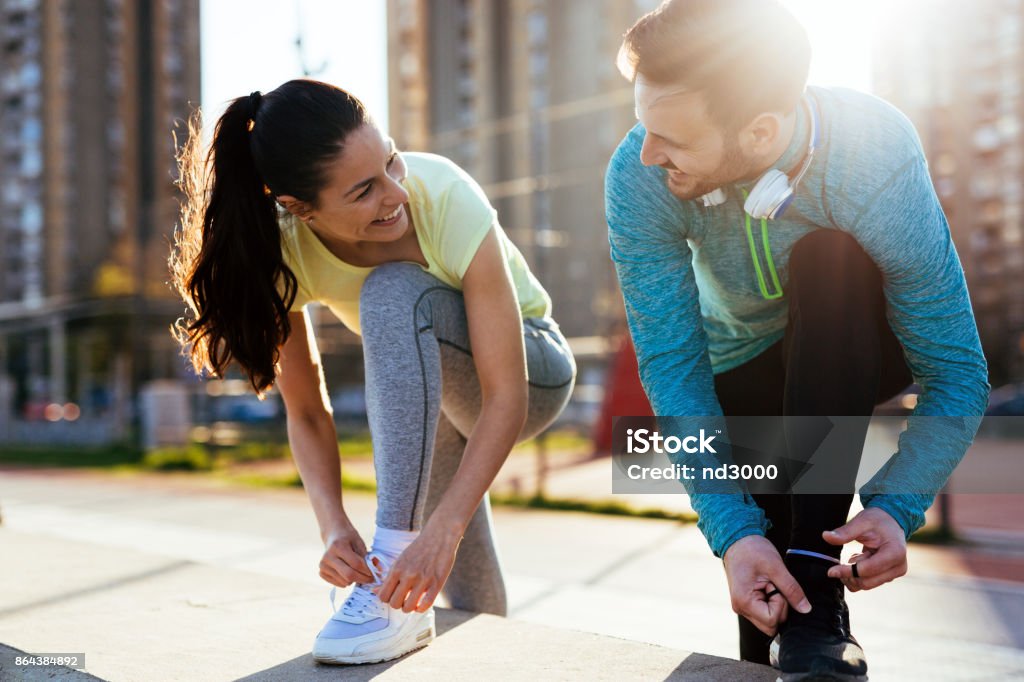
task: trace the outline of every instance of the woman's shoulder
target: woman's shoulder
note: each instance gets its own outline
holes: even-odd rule
[[[411,176],[430,186],[439,187],[449,186],[461,182],[474,182],[471,176],[457,164],[447,157],[432,153],[424,152],[403,152],[402,155]]]

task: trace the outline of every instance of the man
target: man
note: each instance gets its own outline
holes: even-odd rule
[[[970,443],[988,399],[987,373],[961,267],[914,128],[901,113],[877,98],[845,89],[805,88],[811,52],[804,29],[774,0],[669,0],[626,32],[618,66],[634,85],[638,124],[628,133],[613,156],[607,172],[606,205],[612,255],[621,284],[644,386],[657,415],[870,415],[875,406],[916,381],[923,390],[897,452],[861,496],[865,509],[847,522],[853,494],[780,495],[692,494],[700,526],[715,555],[723,558],[734,610],[740,615],[740,657],[767,664],[771,638],[779,632],[778,663],[787,679],[867,679],[864,655],[851,632],[844,590],[872,589],[906,573],[906,538],[924,523],[924,513]],[[865,547],[852,565],[839,563],[842,546],[856,540]],[[854,476],[862,442],[851,443]]]

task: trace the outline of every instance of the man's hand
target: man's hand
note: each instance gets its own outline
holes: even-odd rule
[[[851,592],[872,589],[906,574],[908,568],[905,533],[901,526],[886,512],[878,508],[867,507],[847,523],[836,530],[823,532],[823,539],[832,545],[842,545],[856,540],[863,545],[863,552],[852,557],[849,564],[842,564],[829,569],[828,575],[833,578],[839,578]],[[856,577],[853,573],[856,565]]]
[[[742,538],[731,545],[724,556],[724,563],[734,612],[745,617],[763,632],[769,635],[776,634],[779,624],[785,622],[790,604],[803,614],[811,611],[811,606],[799,584],[786,568],[780,555],[770,541],[759,535],[751,535]]]

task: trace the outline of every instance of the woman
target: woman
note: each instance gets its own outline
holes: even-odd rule
[[[429,643],[435,635],[432,604],[443,587],[452,607],[504,615],[507,601],[494,541],[486,492],[515,442],[537,434],[554,420],[569,399],[575,375],[574,359],[550,314],[550,299],[506,236],[480,187],[451,161],[431,154],[399,154],[356,98],[334,86],[310,80],[293,80],[262,96],[259,92],[234,100],[218,122],[208,156],[200,154],[198,115],[182,157],[183,222],[172,264],[175,285],[195,315],[174,329],[195,367],[221,377],[231,361],[238,362],[259,395],[276,382],[286,405],[290,445],[326,544],[319,575],[334,586],[356,586],[316,638],[312,655],[322,662],[357,663],[388,660]],[[376,529],[369,553],[342,506],[336,435],[316,345],[303,306],[310,301],[322,302],[363,339],[367,405],[378,485]]]

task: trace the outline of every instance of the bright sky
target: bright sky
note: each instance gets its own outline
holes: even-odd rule
[[[363,100],[379,123],[387,129],[387,101],[385,0],[201,0],[202,62],[202,103],[208,127],[220,115],[228,100],[257,90],[267,91],[292,78],[303,76],[295,40],[301,23],[305,63],[312,72],[326,64],[326,68],[312,77],[344,87]],[[809,30],[814,55],[810,79],[812,83],[870,90],[871,27],[881,7],[881,0],[782,0]]]
[[[871,56],[873,28],[881,12],[881,0],[859,0],[853,3],[846,0],[781,0],[807,29],[812,47],[812,61],[809,81],[814,84],[825,85],[839,85],[867,91],[871,90]]]
[[[202,106],[206,125],[211,126],[230,100],[257,90],[268,91],[287,81],[304,75],[295,41],[301,26],[304,60],[313,77],[345,88],[361,99],[381,126],[387,126],[387,100],[385,0],[201,0],[201,14]]]

